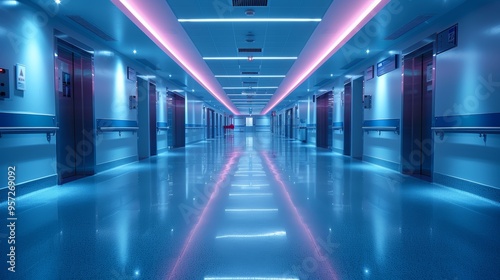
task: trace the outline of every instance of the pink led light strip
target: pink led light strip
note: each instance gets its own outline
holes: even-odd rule
[[[178,21],[165,0],[155,0],[147,1],[147,6],[144,1],[134,0],[110,0],[126,15],[152,40],[168,55],[175,61],[214,97],[234,114],[239,115],[239,111],[227,96],[209,68]]]
[[[261,112],[262,116],[266,114],[271,110],[301,84],[316,70],[348,41],[365,24],[391,0],[335,0],[326,13],[323,20],[316,29],[297,60],[289,71],[273,97]]]

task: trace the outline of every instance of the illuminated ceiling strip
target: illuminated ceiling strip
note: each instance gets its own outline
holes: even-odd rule
[[[208,82],[207,79],[211,79],[211,75],[203,75],[197,71],[199,70],[191,66],[188,60],[196,58],[182,56],[178,50],[174,48],[174,44],[177,43],[176,38],[166,38],[160,34],[160,32],[154,28],[154,22],[150,22],[151,20],[148,14],[145,15],[138,11],[133,4],[141,5],[144,3],[138,3],[132,0],[111,0],[120,10],[135,22],[138,27],[143,27],[146,31],[142,30],[151,38],[151,36],[155,39],[157,44],[161,45],[166,53],[171,56],[199,83],[221,103],[235,115],[239,114],[238,110],[231,103],[230,99],[224,98],[226,94],[222,91],[219,91],[213,88],[213,85],[218,85],[217,81]],[[158,3],[165,5],[170,9],[166,3],[159,1]],[[183,34],[175,34],[182,37]],[[208,72],[210,70],[207,65]],[[181,30],[183,27],[179,26]],[[190,41],[189,37],[186,38]]]
[[[273,237],[286,237],[286,232],[284,231],[276,231],[278,232],[274,232],[259,234],[242,234],[224,235],[216,236],[216,239],[227,239],[236,238],[234,239],[241,238],[254,238]]]
[[[286,277],[288,278],[280,277],[204,277],[204,280],[299,280],[299,278],[292,278]]]
[[[187,22],[192,23],[225,23],[248,22],[321,22],[321,18],[209,18],[205,19],[178,19],[179,22],[183,23]]]
[[[230,193],[229,196],[271,196],[274,194],[270,193]]]
[[[247,60],[249,59],[248,56],[246,57],[203,57],[204,60]],[[252,57],[253,60],[295,60],[298,58],[296,57]]]
[[[276,89],[279,87],[277,86],[258,86],[256,87],[223,87],[223,89],[232,90],[230,89],[239,90],[246,90],[263,89]]]
[[[287,76],[285,75],[215,75],[216,78],[284,78]]]
[[[263,209],[265,208],[259,209],[247,209],[237,208],[235,209],[225,209],[225,212],[278,212],[278,209]]]
[[[240,93],[242,94],[226,94],[229,96],[235,96],[235,97],[237,96],[243,98],[248,98],[248,96],[273,96],[273,94],[246,94]],[[234,99],[232,100],[238,100],[236,99],[232,98]]]
[[[348,37],[355,34],[352,34],[358,26],[360,24],[369,16],[374,16],[373,12],[381,3],[386,4],[390,1],[388,0],[374,0],[361,14],[358,18],[355,19],[353,23],[348,26],[344,31],[334,42],[329,48],[318,56],[313,63],[296,78],[294,76],[287,86],[286,81],[283,82],[285,89],[278,94],[275,100],[270,102],[261,113],[263,115],[267,114],[271,110],[284,99],[294,90],[301,84],[303,83],[305,79],[311,75],[314,70],[322,64],[327,57],[332,55],[338,48],[342,47]],[[315,51],[310,49],[309,51]],[[315,35],[313,32],[313,36]]]

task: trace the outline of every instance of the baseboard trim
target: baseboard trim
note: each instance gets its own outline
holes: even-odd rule
[[[470,193],[476,195],[498,202],[500,202],[500,189],[495,187],[486,185],[471,181],[435,172],[433,177],[434,183],[442,185]]]
[[[33,180],[16,185],[16,197],[28,194],[45,188],[52,187],[57,185],[57,175],[55,174]],[[8,187],[3,187],[5,188],[0,189],[0,204],[7,200],[9,190]]]
[[[343,154],[344,153],[343,149],[333,148],[331,150],[336,153]]]
[[[95,169],[96,173],[98,173],[117,167],[137,161],[138,161],[138,157],[136,156],[133,156],[129,157],[118,160],[107,162],[102,164],[96,165]]]
[[[388,161],[381,159],[363,155],[362,160],[370,163],[384,167],[395,171],[400,172],[400,164],[399,164],[395,162]]]
[[[169,151],[170,150],[167,146],[167,148],[158,149],[157,151],[157,155],[158,154],[164,153]]]

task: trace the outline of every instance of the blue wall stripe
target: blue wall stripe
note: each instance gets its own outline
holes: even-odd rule
[[[96,123],[98,128],[105,127],[138,127],[138,125],[137,121],[125,120],[102,119],[101,119],[96,119]]]
[[[205,125],[201,124],[185,124],[185,127],[196,127],[194,128],[201,127],[205,127]]]
[[[55,116],[45,115],[26,114],[12,113],[0,113],[0,127],[55,127],[56,125]]]
[[[344,123],[342,122],[333,122],[332,127],[336,128],[341,127],[345,126],[344,125]]]
[[[164,128],[168,127],[168,123],[166,122],[157,122],[157,127],[160,128]]]
[[[383,119],[381,120],[365,120],[363,123],[363,127],[400,127],[400,120],[398,119]]]
[[[491,113],[487,114],[462,115],[460,115],[435,117],[435,122],[434,126],[437,127],[500,127],[500,113]]]

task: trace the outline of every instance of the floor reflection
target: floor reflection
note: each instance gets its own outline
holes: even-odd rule
[[[265,134],[240,133],[230,137],[202,142],[165,153],[157,157],[104,172],[98,175],[40,191],[18,198],[17,261],[18,271],[15,276],[0,271],[1,279],[271,279],[498,279],[500,242],[497,237],[500,232],[500,204],[455,190],[431,184],[302,143]]]

